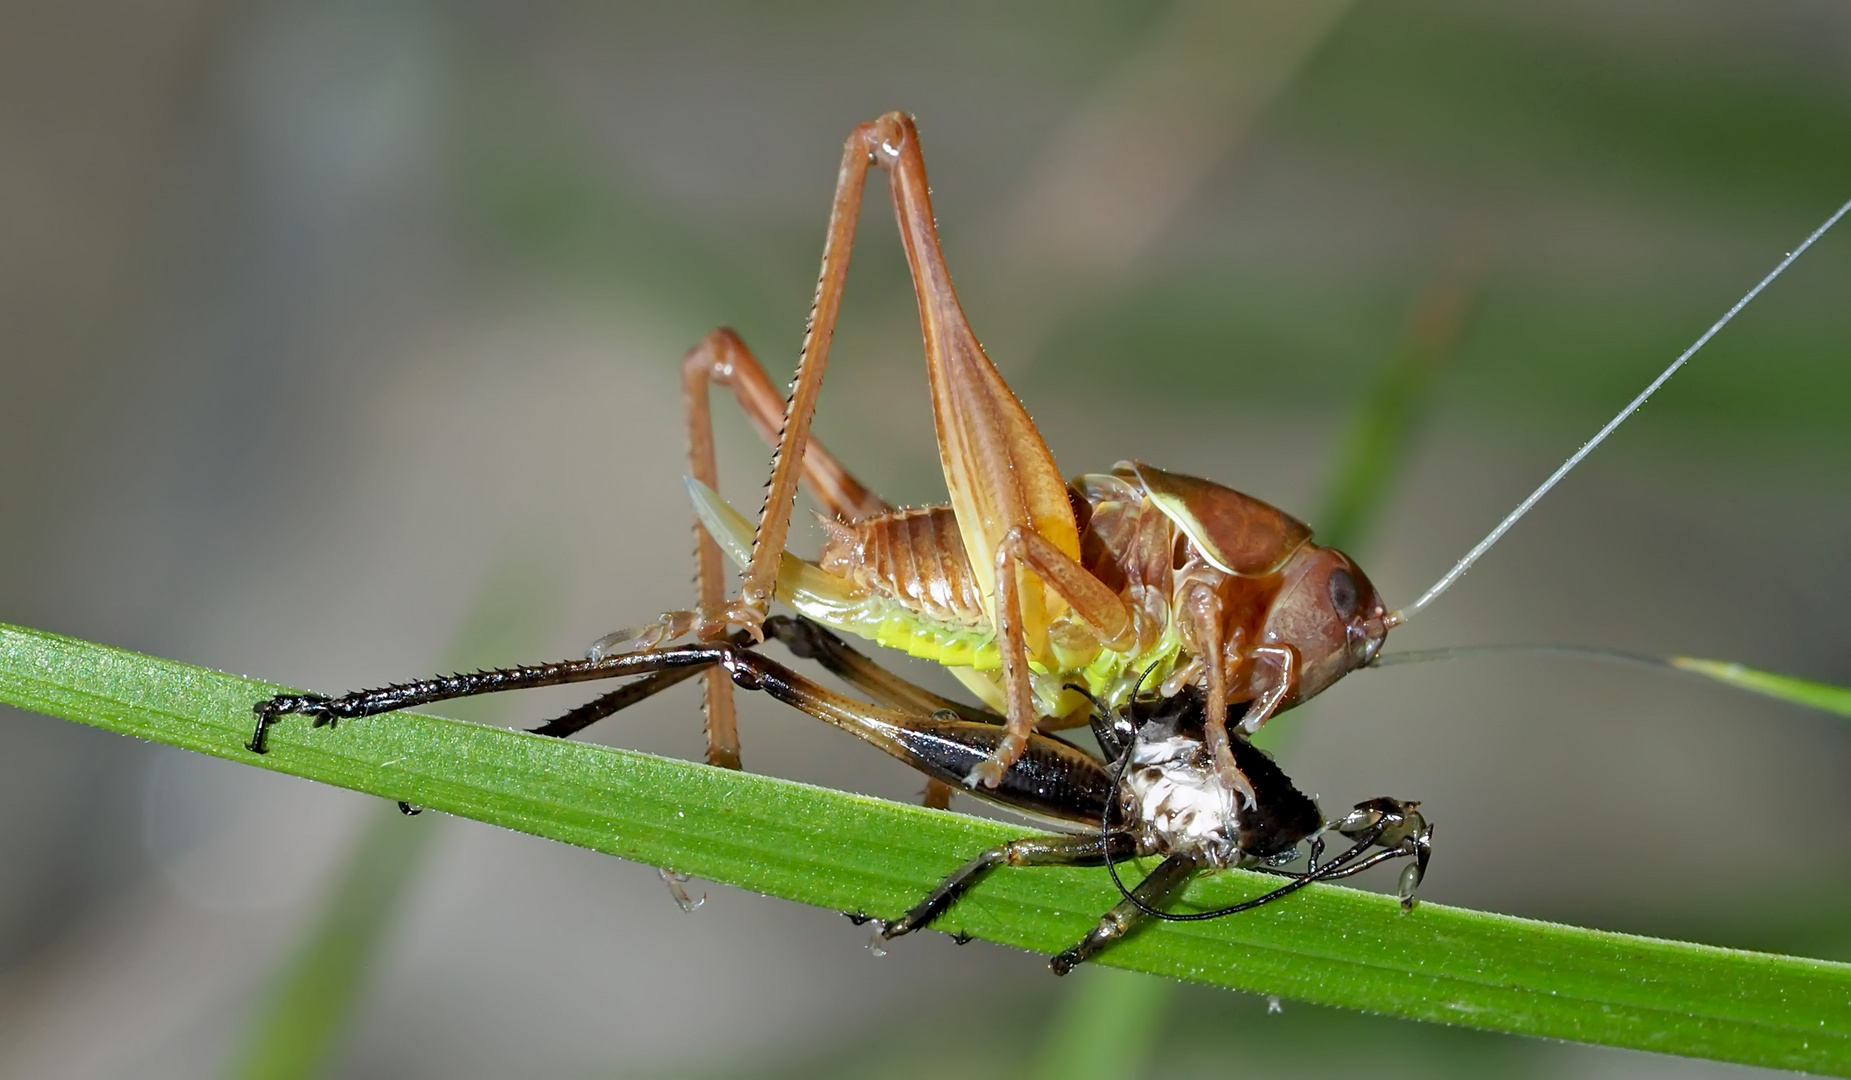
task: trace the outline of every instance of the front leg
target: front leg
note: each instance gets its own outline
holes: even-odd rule
[[[881,927],[880,937],[887,940],[925,928],[941,916],[960,898],[993,870],[1001,866],[1071,865],[1080,866],[1101,866],[1108,857],[1115,861],[1128,859],[1142,853],[1129,833],[1091,833],[1072,836],[1033,837],[1011,841],[986,850],[956,870],[901,918]]]
[[[1290,646],[1259,646],[1250,651],[1254,660],[1255,682],[1263,671],[1265,678],[1264,688],[1254,700],[1241,722],[1240,728],[1247,736],[1257,732],[1291,698],[1297,687],[1299,662],[1298,650]]]
[[[1211,754],[1223,786],[1238,795],[1249,808],[1257,804],[1257,796],[1251,783],[1236,763],[1226,723],[1228,704],[1228,658],[1222,645],[1223,607],[1217,591],[1206,583],[1198,581],[1185,586],[1182,607],[1198,658],[1206,669],[1207,699],[1204,722],[1204,742]]]

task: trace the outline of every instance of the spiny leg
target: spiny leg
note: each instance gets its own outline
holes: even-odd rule
[[[785,405],[753,354],[731,329],[714,329],[682,361],[683,401],[688,432],[691,476],[715,491],[719,489],[709,390],[714,384],[729,388],[755,430],[776,448]],[[814,439],[802,449],[803,477],[812,492],[833,514],[850,521],[889,509],[887,505],[857,480]],[[726,569],[721,550],[697,520],[695,525],[698,634],[705,641],[725,633]],[[708,762],[725,767],[740,768],[740,751],[731,681],[721,673],[710,671],[703,678]]]
[[[866,178],[874,148],[871,144],[872,125],[861,125],[852,132],[844,148],[826,236],[821,268],[789,400],[785,406],[765,502],[756,531],[753,558],[747,570],[738,601],[726,609],[728,622],[755,630],[766,615],[774,595],[777,573],[788,533],[800,469],[807,456],[811,425],[841,301]]]
[[[577,707],[536,727],[528,729],[529,733],[558,738],[569,738],[593,724],[696,675],[711,671],[711,668],[686,667],[656,672]]]
[[[266,752],[267,730],[285,715],[311,716],[316,727],[467,697],[547,686],[643,676],[634,682],[532,729],[530,733],[565,738],[620,710],[671,687],[720,662],[732,649],[745,646],[751,639],[742,632],[718,642],[612,656],[439,676],[331,697],[313,694],[279,694],[252,707],[257,721],[248,748],[258,753]]]
[[[1131,834],[1118,832],[1103,835],[1096,832],[1081,835],[1036,837],[1014,840],[986,850],[957,869],[900,919],[881,927],[881,938],[891,939],[926,927],[946,912],[955,902],[992,871],[1001,866],[1102,865],[1108,856],[1115,860],[1133,857],[1140,852]]]
[[[266,753],[268,729],[285,715],[311,716],[316,727],[432,704],[447,700],[508,691],[649,674],[679,668],[700,668],[722,662],[733,650],[731,643],[721,642],[608,657],[445,675],[330,697],[312,694],[281,694],[254,705],[255,725],[248,748],[256,753]]]
[[[823,667],[883,704],[929,714],[948,710],[968,720],[1000,724],[1005,720],[999,715],[940,696],[907,681],[879,666],[834,634],[811,621],[772,615],[763,626],[767,634],[778,639],[797,656],[815,660]],[[922,796],[922,805],[935,809],[948,809],[955,789],[950,783],[928,776]]]
[[[264,754],[269,728],[288,714],[310,716],[317,727],[380,715],[454,699],[542,687],[639,676],[643,678],[538,727],[532,733],[564,738],[611,714],[744,652],[748,637],[742,632],[726,640],[596,658],[445,675],[331,696],[311,694],[280,694],[252,706],[257,721],[248,749]]]
[[[727,623],[757,630],[773,597],[795,491],[836,320],[867,169],[875,163],[887,171],[903,243],[918,300],[941,459],[963,541],[993,619],[996,614],[995,550],[1009,529],[1022,526],[1042,536],[1072,558],[1079,555],[1078,534],[1063,477],[1033,423],[985,355],[959,305],[937,236],[918,134],[909,117],[893,112],[854,129],[845,146],[812,316],[784,420],[768,492],[739,599],[726,610]],[[1046,631],[1051,617],[1038,581],[1023,575],[1015,582],[1023,652],[1040,661],[1050,660]],[[1017,728],[1031,727],[1037,719],[1018,697],[1011,719]],[[1021,749],[1020,736],[998,758],[1002,764]],[[998,767],[981,777],[986,784],[998,782]],[[1007,657],[1021,674],[1027,657]]]
[[[690,461],[694,476],[717,491],[717,468],[709,400],[709,387],[717,386],[729,389],[754,430],[769,447],[777,448],[785,415],[785,402],[752,352],[731,329],[721,328],[712,331],[684,357],[682,368],[684,399],[690,436]],[[831,514],[848,523],[890,512],[893,507],[865,486],[815,439],[807,441],[803,454],[801,478],[804,486]]]
[[[703,669],[699,665],[657,671],[529,730],[533,734],[567,739],[595,722],[687,679]],[[267,728],[280,716],[290,711],[313,712],[313,702],[325,700],[313,695],[282,695],[256,706],[257,724],[247,748],[257,753],[266,753]],[[398,808],[407,816],[418,816],[424,808],[399,799]],[[679,901],[686,895],[672,879],[670,883]],[[301,708],[285,709],[277,706],[285,702],[296,702]],[[480,691],[486,693],[511,687],[497,687]],[[315,723],[332,722],[318,716]],[[672,872],[663,871],[666,880]]]
[[[926,714],[878,706],[832,691],[749,647],[725,640],[609,657],[437,677],[334,697],[283,694],[253,706],[258,722],[252,741],[259,753],[268,728],[284,715],[311,715],[318,726],[472,695],[721,665],[740,688],[759,691],[859,737],[927,775],[948,781],[964,775],[975,763],[993,754],[1004,730],[994,723],[969,721],[946,713]],[[1111,796],[1111,779],[1097,757],[1059,740],[1039,735],[1032,737],[1026,753],[988,798],[1023,812],[1087,825],[1098,820]]]
[[[936,417],[954,506],[978,478],[963,475],[978,457],[984,458],[981,503],[1001,503],[1000,528],[1031,523],[1031,511],[1045,503],[1063,517],[1077,553],[1077,535],[1066,499],[1065,482],[1026,415],[984,355],[957,302],[933,222],[923,159],[913,121],[898,112],[855,127],[846,141],[825,242],[822,267],[790,397],[786,405],[771,477],[736,613],[761,622],[774,593],[778,569],[839,310],[868,170],[875,164],[887,171],[905,252],[918,294]],[[1016,460],[1004,442],[1021,439],[1023,427],[1044,460]],[[972,533],[981,531],[966,505],[957,509],[961,527],[970,519]],[[972,559],[980,576],[989,575],[988,561]]]
[[[999,550],[1012,530],[1023,528],[1073,560],[1080,556],[1078,529],[1063,475],[1036,427],[984,352],[958,301],[937,233],[918,133],[908,118],[891,113],[875,122],[879,137],[876,159],[890,173],[890,188],[919,307],[937,439],[947,487],[965,551],[984,598],[986,612],[1001,632],[1008,603],[1014,629],[1001,644],[1005,678],[1014,693],[1004,697],[1014,738],[998,751],[995,762],[976,769],[966,783],[994,784],[1040,717],[1027,688],[1029,660],[1050,664],[1054,658],[1048,639],[1048,626],[1060,613],[1060,600],[1045,596],[1040,578],[1025,572],[998,573]]]
[[[1199,868],[1199,863],[1193,856],[1177,854],[1167,858],[1131,892],[1137,902],[1127,899],[1115,906],[1075,945],[1050,960],[1050,968],[1058,975],[1063,975],[1107,946],[1121,939],[1147,917],[1143,907],[1157,907],[1186,884]]]
[[[828,629],[804,619],[780,615],[767,618],[764,628],[767,636],[781,641],[795,656],[812,660],[882,704],[926,716],[941,712],[952,712],[967,720],[1002,725],[1002,716],[943,697],[907,681],[879,666]],[[567,738],[593,723],[690,677],[702,669],[678,668],[651,674],[530,730],[534,733]],[[949,796],[952,787],[935,778],[928,778],[926,805],[944,809],[946,802],[933,800],[935,795]],[[703,671],[708,678],[723,680],[729,692],[732,687],[730,674],[713,667]],[[732,636],[731,643],[744,647],[750,639],[743,631]]]

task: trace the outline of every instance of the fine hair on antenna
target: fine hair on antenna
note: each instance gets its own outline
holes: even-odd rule
[[[1763,278],[1748,291],[1647,386],[1576,452],[1569,457],[1541,484],[1413,603],[1388,615],[1386,621],[1390,628],[1404,623],[1422,611],[1449,588],[1519,520],[1590,453],[1639,408],[1675,373],[1758,295],[1851,210],[1851,201],[1847,201],[1785,257]]]

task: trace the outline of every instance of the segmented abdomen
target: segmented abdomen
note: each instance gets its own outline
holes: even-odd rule
[[[968,626],[988,625],[979,589],[966,555],[953,511],[945,505],[901,510],[851,523],[824,521],[829,534],[818,560],[820,567],[892,598],[906,609],[937,623]]]

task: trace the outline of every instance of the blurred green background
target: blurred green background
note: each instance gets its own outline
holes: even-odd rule
[[[1458,335],[1357,551],[1390,602],[1410,600],[1851,191],[1851,9],[1834,3],[797,4],[116,3],[11,5],[0,54],[0,619],[332,691],[435,668],[569,656],[604,632],[687,602],[690,571],[675,360],[712,325],[734,325],[779,378],[794,364],[842,139],[855,123],[896,107],[918,116],[948,254],[967,312],[1069,473],[1136,457],[1225,481],[1317,520],[1342,433],[1436,283],[1459,299]],[[411,858],[381,830],[426,830],[328,1070],[346,1076],[1018,1075],[1075,1016],[1064,996],[1110,975],[1051,979],[1038,958],[927,934],[875,960],[840,916],[722,889],[684,916],[650,869],[434,816],[381,823],[361,797],[0,709],[0,1074],[37,1077],[194,1076],[222,1071],[355,850]],[[1843,902],[1850,735],[1839,721],[1647,672],[1520,656],[1358,675],[1280,725],[1282,764],[1330,809],[1381,793],[1420,798],[1439,827],[1430,898],[1603,927],[1851,960]],[[1551,640],[1718,657],[1851,683],[1851,235],[1812,251],[1456,590],[1390,647]],[[1722,1067],[1451,1031],[1187,989],[1146,1020],[1099,983],[1101,1015],[1153,1034],[1124,1067],[1151,1075],[1722,1074]],[[911,296],[881,184],[872,185],[817,431],[866,480],[895,502],[942,498]],[[748,768],[896,798],[917,794],[908,771],[802,717],[744,702]],[[684,757],[700,752],[695,695],[682,691],[594,732],[598,739]],[[726,404],[718,409],[725,490],[752,505],[768,457]],[[546,694],[502,705],[502,719],[535,722],[576,699]]]

